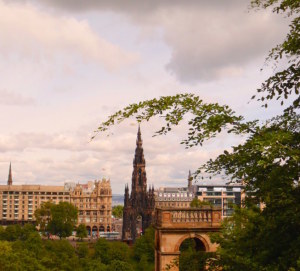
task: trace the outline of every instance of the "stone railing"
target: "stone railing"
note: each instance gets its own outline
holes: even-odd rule
[[[157,208],[155,211],[155,225],[158,227],[166,227],[179,228],[185,225],[189,224],[189,227],[195,228],[200,227],[219,227],[221,222],[221,209],[219,208],[207,207],[205,206],[200,208]]]
[[[188,223],[191,222],[211,222],[212,218],[212,210],[173,210],[175,211],[171,211],[171,218],[173,223],[177,223],[184,222]]]

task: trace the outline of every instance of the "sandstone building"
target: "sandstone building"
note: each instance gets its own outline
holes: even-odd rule
[[[4,225],[21,223],[20,224],[35,222],[34,211],[39,208],[42,203],[49,201],[57,204],[62,201],[74,204],[79,209],[78,224],[82,223],[86,225],[90,235],[97,235],[101,231],[111,231],[112,193],[110,183],[110,181],[104,179],[100,181],[89,182],[86,184],[67,183],[63,186],[29,185],[13,185],[11,166],[10,164],[7,185],[0,185],[0,224]]]

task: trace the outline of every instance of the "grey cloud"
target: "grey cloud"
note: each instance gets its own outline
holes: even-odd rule
[[[163,36],[171,51],[171,57],[165,68],[183,82],[192,83],[239,75],[243,72],[245,65],[259,57],[261,66],[268,51],[281,40],[289,24],[277,15],[272,15],[270,10],[261,12],[249,11],[250,0],[237,0],[215,1],[203,0],[183,1],[179,0],[159,1],[105,1],[89,0],[85,1],[75,0],[44,0],[43,4],[49,7],[77,13],[92,10],[106,11],[107,10],[121,14],[125,14],[131,20],[139,25],[141,30],[151,27],[163,29]],[[41,1],[37,1],[38,5],[41,5]]]
[[[1,90],[0,91],[0,103],[1,105],[16,106],[24,106],[33,105],[35,104],[35,100],[34,99],[30,97],[26,97],[22,95],[11,91]]]
[[[222,8],[227,7],[227,8],[238,5],[242,2],[241,0],[228,0],[224,1],[214,0],[191,0],[183,2],[182,0],[167,0],[163,1],[159,0],[147,0],[143,1],[135,0],[130,1],[118,0],[113,1],[105,0],[88,0],[84,1],[78,0],[13,0],[5,0],[5,2],[9,3],[32,2],[41,5],[45,5],[54,8],[63,9],[67,11],[71,11],[82,12],[90,10],[108,10],[135,13],[153,12],[154,11],[163,8],[167,8],[176,6],[181,7],[208,7]],[[246,0],[244,0],[244,2],[249,2]]]

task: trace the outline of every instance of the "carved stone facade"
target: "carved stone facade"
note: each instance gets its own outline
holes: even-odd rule
[[[71,203],[78,208],[78,224],[85,224],[88,231],[88,235],[95,236],[93,237],[99,236],[99,232],[110,232],[112,229],[111,223],[112,207],[112,192],[110,182],[110,180],[102,179],[101,181],[89,182],[86,184],[77,184],[73,190],[70,195]]]
[[[155,204],[154,187],[150,188],[147,192],[147,183],[146,172],[145,168],[146,164],[143,151],[140,128],[139,126],[137,135],[135,155],[133,162],[132,184],[131,189],[131,193],[129,197],[129,189],[127,184],[125,187],[123,218],[122,239],[125,240],[131,240],[134,242],[138,235],[137,228],[137,223],[139,218],[141,219],[142,227],[142,233],[148,227],[152,224],[153,220]]]
[[[209,238],[210,233],[220,231],[222,217],[221,212],[221,208],[217,208],[205,206],[199,208],[156,208],[155,213],[155,271],[162,271],[166,270],[168,265],[170,271],[178,271],[178,266],[173,263],[178,262],[180,254],[180,247],[184,240],[189,239],[193,239],[196,241],[196,245],[203,251],[210,252],[215,252],[217,248],[216,243],[212,243]]]

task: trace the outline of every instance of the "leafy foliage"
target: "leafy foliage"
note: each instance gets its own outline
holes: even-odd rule
[[[134,247],[134,257],[135,257],[137,261],[141,261],[144,255],[145,256],[146,256],[148,262],[153,263],[154,261],[154,251],[155,247],[154,243],[155,237],[155,231],[153,227],[148,227],[150,228],[147,228],[144,235],[137,239],[135,244]]]
[[[40,231],[45,234],[47,231],[47,227],[50,221],[51,217],[51,208],[53,204],[54,203],[49,202],[45,202],[41,204],[40,208],[36,209],[34,213],[34,215]]]
[[[277,100],[281,99],[281,104],[283,104],[283,100],[288,98],[291,94],[299,95],[300,81],[300,29],[300,19],[297,15],[300,11],[300,0],[252,0],[252,7],[258,7],[267,8],[271,6],[273,7],[273,12],[278,13],[284,13],[288,16],[297,16],[290,22],[290,30],[283,42],[272,49],[269,54],[267,61],[274,60],[276,65],[281,59],[288,59],[288,66],[283,70],[277,72],[265,81],[257,91],[263,94],[257,99],[263,102],[266,108],[268,104],[264,102],[276,98]],[[299,107],[299,97],[294,100],[293,105],[295,108]],[[252,99],[256,98],[255,94]]]
[[[40,208],[35,211],[36,220],[42,232],[50,233],[54,235],[58,235],[61,238],[70,236],[76,224],[78,211],[75,206],[67,202],[61,202],[57,205],[51,202],[47,202],[42,204]]]
[[[121,242],[110,242],[104,239],[100,239],[95,243],[79,242],[73,247],[68,240],[43,240],[34,227],[28,225],[21,227],[18,225],[13,225],[6,228],[0,227],[0,271],[4,271],[8,270],[17,271],[21,270],[28,271],[44,270],[63,271],[105,271],[118,270],[131,271],[140,270],[142,266],[144,271],[153,271],[153,263],[149,263],[146,256],[148,252],[140,250],[140,253],[145,254],[139,262],[134,256],[135,252],[134,247],[130,247]],[[14,237],[12,241],[11,235],[12,231]],[[151,243],[154,243],[154,237]]]
[[[81,224],[77,227],[76,232],[76,236],[80,238],[82,241],[82,239],[87,237],[88,235],[88,233],[85,225],[83,224]]]
[[[144,120],[148,121],[155,116],[159,116],[165,120],[165,125],[155,134],[160,135],[167,134],[175,126],[182,122],[185,116],[189,117],[188,125],[189,124],[188,138],[182,141],[181,144],[185,144],[187,148],[202,144],[206,140],[214,137],[223,130],[226,130],[230,133],[240,134],[241,133],[246,133],[256,128],[256,122],[243,122],[244,118],[235,114],[235,112],[226,105],[222,106],[215,104],[205,103],[197,96],[193,94],[180,94],[173,96],[163,96],[158,99],[154,99],[141,102],[137,104],[131,104],[123,109],[110,116],[107,121],[102,123],[98,128],[97,132],[103,132],[108,130],[109,126],[119,123],[130,117],[135,117],[139,122]]]
[[[117,206],[113,206],[112,211],[112,215],[117,218],[122,218],[123,216],[123,206],[121,205],[115,205]]]

